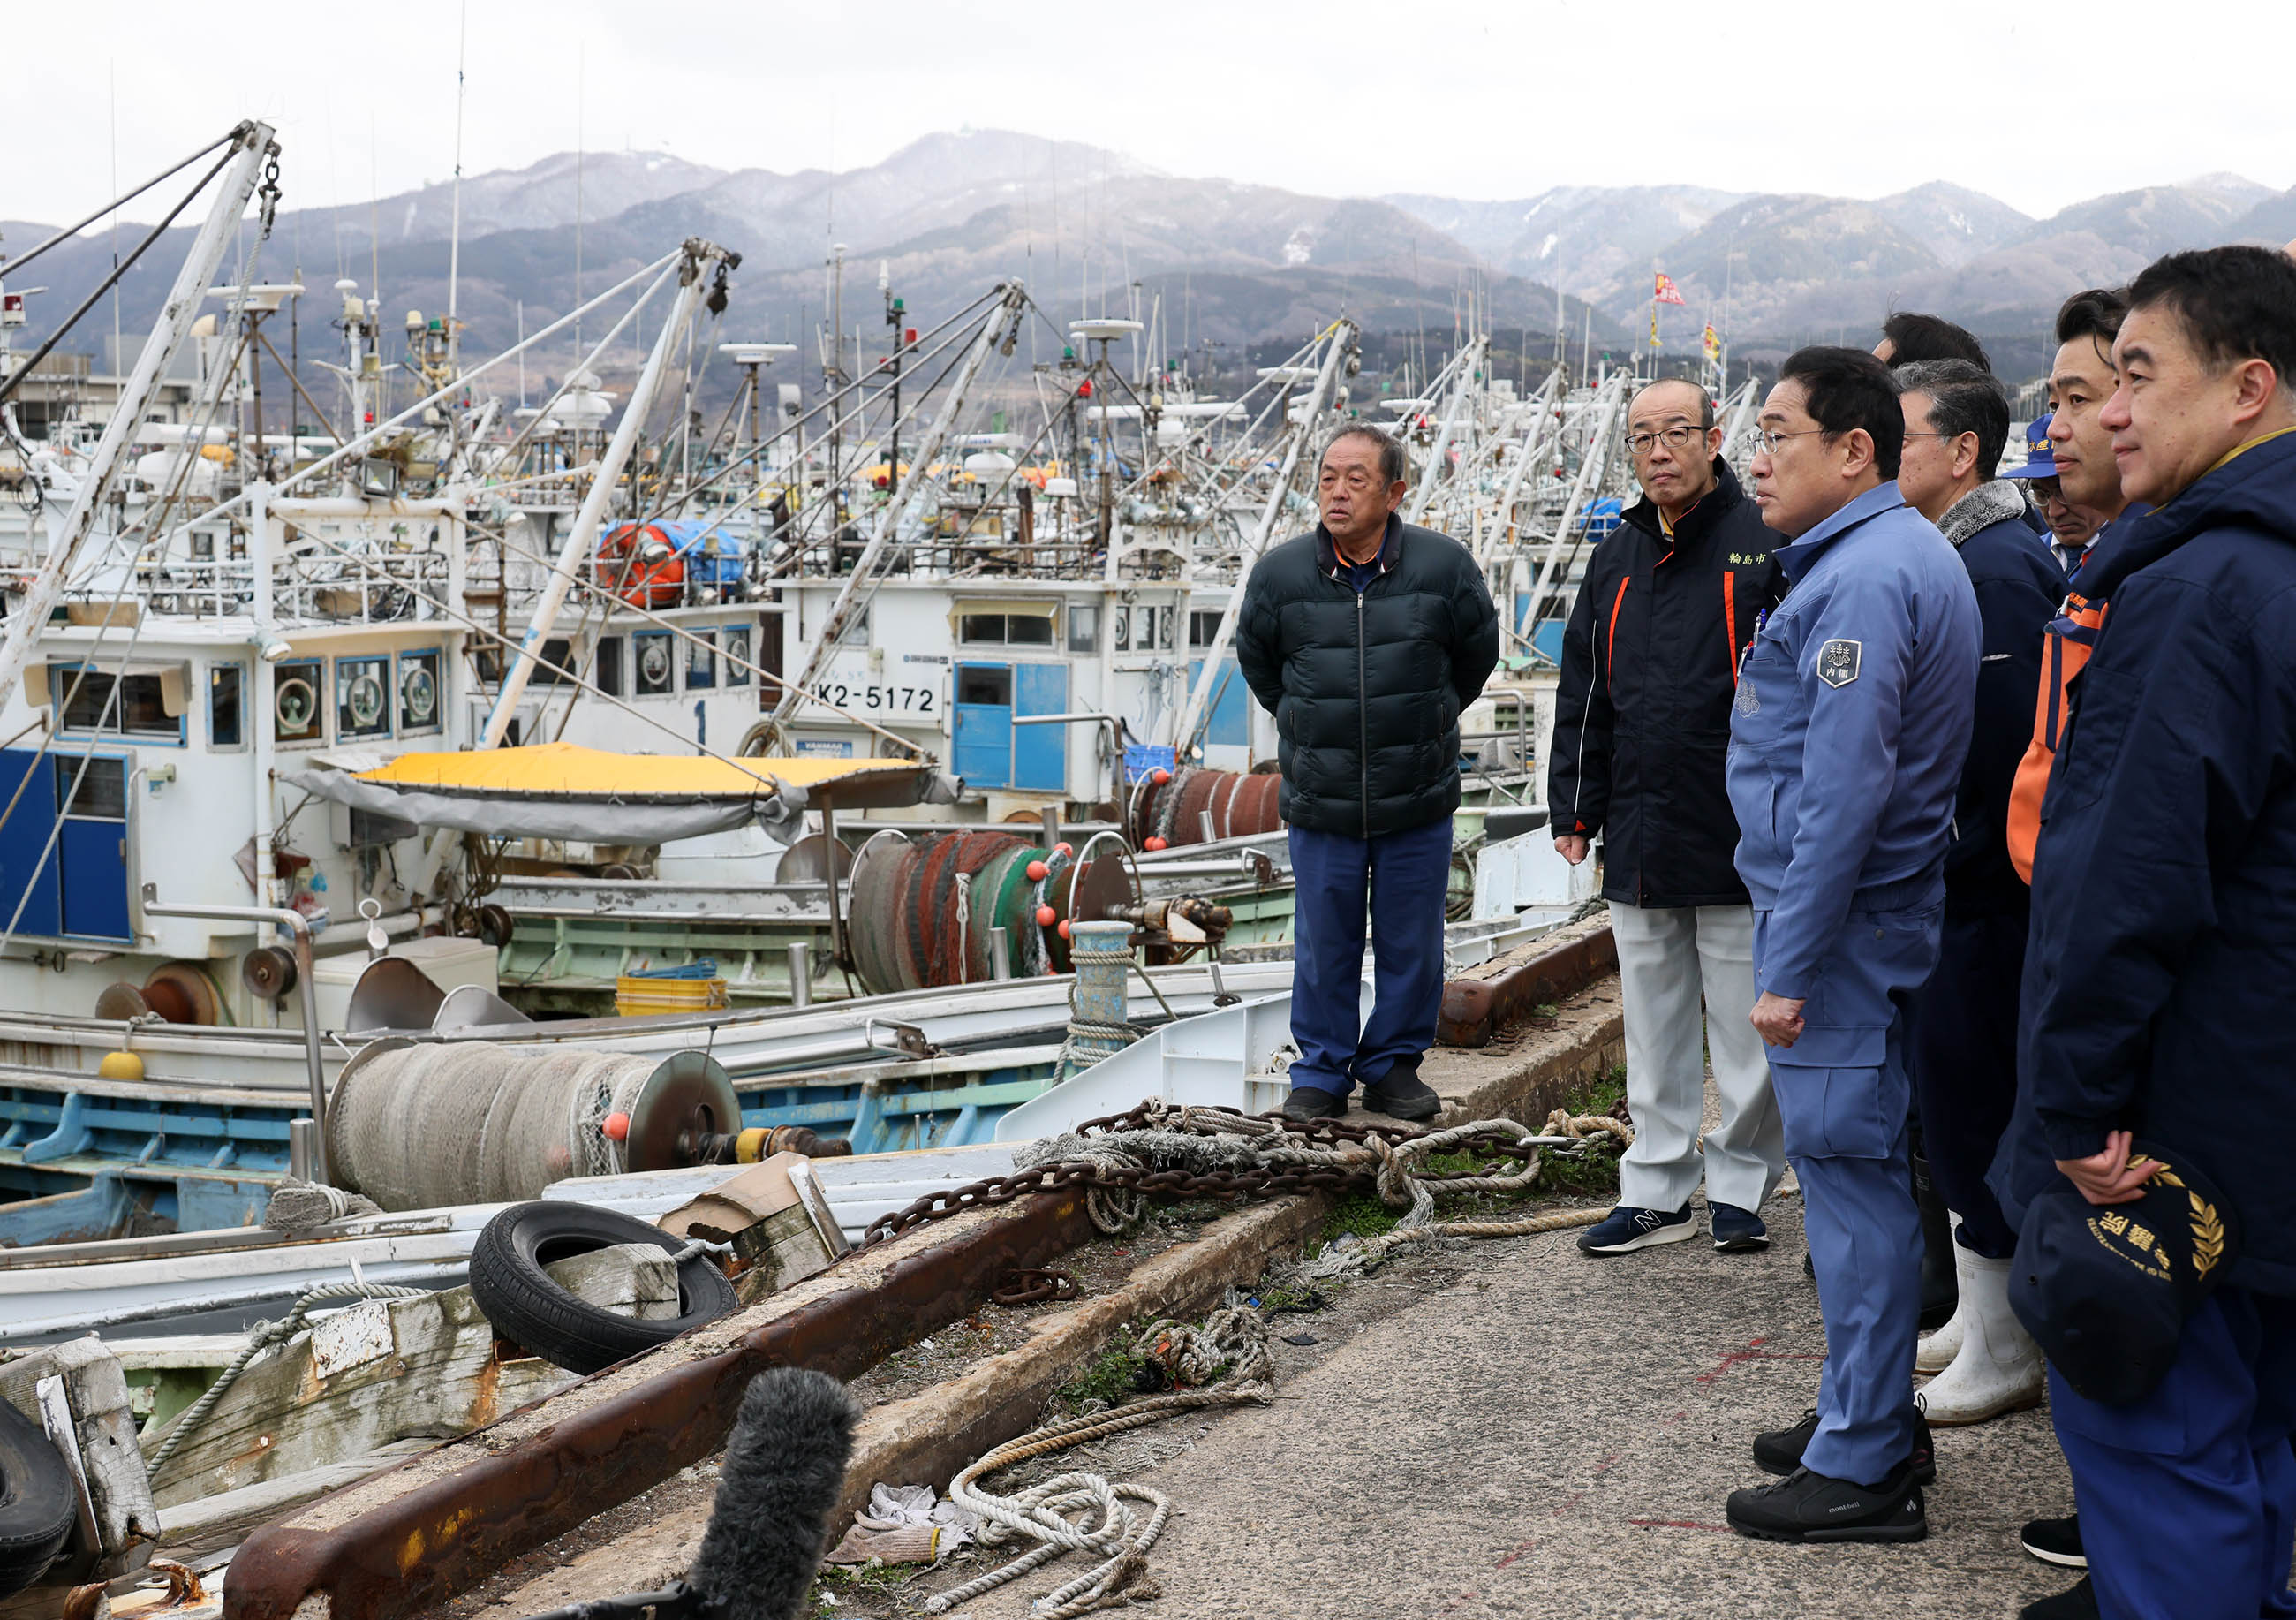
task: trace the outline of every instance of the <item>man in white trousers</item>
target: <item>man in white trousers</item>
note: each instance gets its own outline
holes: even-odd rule
[[[1646,385],[1629,405],[1626,444],[1644,497],[1593,553],[1565,631],[1549,776],[1550,826],[1558,851],[1575,866],[1602,835],[1604,880],[1624,993],[1628,1098],[1637,1134],[1621,1165],[1621,1204],[1578,1240],[1586,1253],[1614,1255],[1697,1236],[1690,1199],[1704,1176],[1713,1246],[1725,1253],[1759,1250],[1769,1241],[1759,1211],[1784,1172],[1784,1140],[1760,1038],[1746,1019],[1756,999],[1751,902],[1732,859],[1740,832],[1724,784],[1732,706],[1741,659],[1784,588],[1768,529],[1722,458],[1711,400],[1694,382],[1670,379]],[[1709,1057],[1720,1099],[1719,1122],[1700,1147]]]

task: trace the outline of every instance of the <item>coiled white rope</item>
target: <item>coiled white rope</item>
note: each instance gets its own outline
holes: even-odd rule
[[[923,1610],[937,1615],[999,1587],[1070,1550],[1097,1554],[1102,1561],[1031,1605],[1039,1620],[1058,1620],[1159,1598],[1161,1588],[1144,1579],[1145,1556],[1164,1530],[1171,1511],[1169,1498],[1148,1486],[1113,1484],[1099,1474],[1070,1471],[1007,1497],[980,1488],[981,1479],[1020,1462],[1206,1407],[1272,1402],[1274,1369],[1264,1320],[1232,1295],[1201,1328],[1166,1320],[1153,1324],[1140,1336],[1149,1360],[1165,1367],[1177,1383],[1206,1384],[1046,1426],[992,1450],[957,1476],[948,1491],[952,1502],[981,1517],[984,1546],[1028,1538],[1039,1544],[995,1570],[926,1600]],[[1145,1521],[1128,1502],[1145,1504]]]

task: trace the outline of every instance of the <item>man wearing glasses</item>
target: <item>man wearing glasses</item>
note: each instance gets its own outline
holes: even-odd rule
[[[1342,428],[1325,447],[1317,475],[1318,527],[1271,550],[1250,574],[1239,619],[1236,659],[1255,697],[1275,715],[1295,890],[1292,1032],[1300,1055],[1291,1067],[1285,1115],[1300,1122],[1343,1114],[1358,1081],[1367,1107],[1406,1121],[1432,1118],[1440,1102],[1417,1073],[1435,1034],[1445,961],[1443,932],[1452,856],[1451,816],[1461,800],[1459,714],[1478,697],[1498,657],[1497,616],[1479,566],[1463,545],[1440,533],[1403,523],[1397,514],[1408,487],[1403,446],[1377,428],[1359,424]],[[1361,1020],[1360,983],[1367,908],[1375,965],[1375,1006],[1367,1024]]]
[[[1586,1253],[1615,1255],[1697,1236],[1689,1200],[1704,1175],[1712,1242],[1722,1252],[1758,1251],[1769,1244],[1759,1211],[1784,1172],[1784,1147],[1760,1040],[1745,1018],[1754,1000],[1751,905],[1732,859],[1738,837],[1723,773],[1740,655],[1784,592],[1771,532],[1723,459],[1710,399],[1694,382],[1670,379],[1644,387],[1629,404],[1627,444],[1644,497],[1591,556],[1565,631],[1549,769],[1550,829],[1566,861],[1583,862],[1597,833],[1604,839],[1603,883],[1620,960],[1626,1024],[1627,1089],[1637,1134],[1620,1167],[1620,1205],[1578,1239]],[[1710,1055],[1720,1106],[1718,1126],[1701,1139],[1707,1057]]]
[[[1734,695],[1726,781],[1742,835],[1735,862],[1752,896],[1758,998],[1750,1019],[1767,1044],[1788,1158],[1797,1171],[1828,1347],[1816,1407],[1800,1424],[1756,1437],[1756,1463],[1784,1479],[1729,1496],[1726,1519],[1741,1534],[1788,1542],[1915,1542],[1927,1533],[1922,1487],[1935,1467],[1911,1390],[1920,1305],[1921,1228],[1909,1175],[1905,1007],[1938,962],[1950,821],[1971,733],[1980,650],[1979,612],[1968,572],[1938,529],[1908,505],[1897,484],[1906,430],[1896,382],[1879,360],[1861,350],[1816,347],[1789,356],[1760,413],[1753,480],[1764,522],[1787,541],[1776,552],[1791,591],[1753,640]]]

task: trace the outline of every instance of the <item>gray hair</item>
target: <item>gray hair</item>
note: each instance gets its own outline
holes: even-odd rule
[[[1895,369],[1902,394],[1923,393],[1930,399],[1930,430],[1950,438],[1964,433],[1974,433],[1978,439],[1977,473],[1982,481],[1995,478],[2005,445],[2010,424],[2009,406],[2004,387],[1993,374],[1966,359],[1944,359],[1907,364]]]
[[[1319,456],[1319,467],[1323,456],[1327,456],[1330,448],[1347,438],[1355,437],[1368,440],[1378,447],[1380,454],[1380,470],[1383,483],[1391,484],[1406,479],[1407,465],[1404,448],[1398,440],[1375,425],[1356,421],[1342,427],[1327,440]]]

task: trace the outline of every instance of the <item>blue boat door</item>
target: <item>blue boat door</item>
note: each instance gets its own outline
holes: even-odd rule
[[[0,828],[0,922],[12,917],[15,934],[35,937],[75,937],[124,941],[133,938],[129,914],[127,799],[128,760],[114,755],[78,756],[26,749],[0,749],[0,808],[13,803]]]
[[[1067,711],[1069,670],[1065,663],[960,663],[955,668],[953,761],[956,773],[972,787],[1005,787],[1058,792],[1066,786],[1067,726],[1014,726],[1014,716],[1060,714]]]

